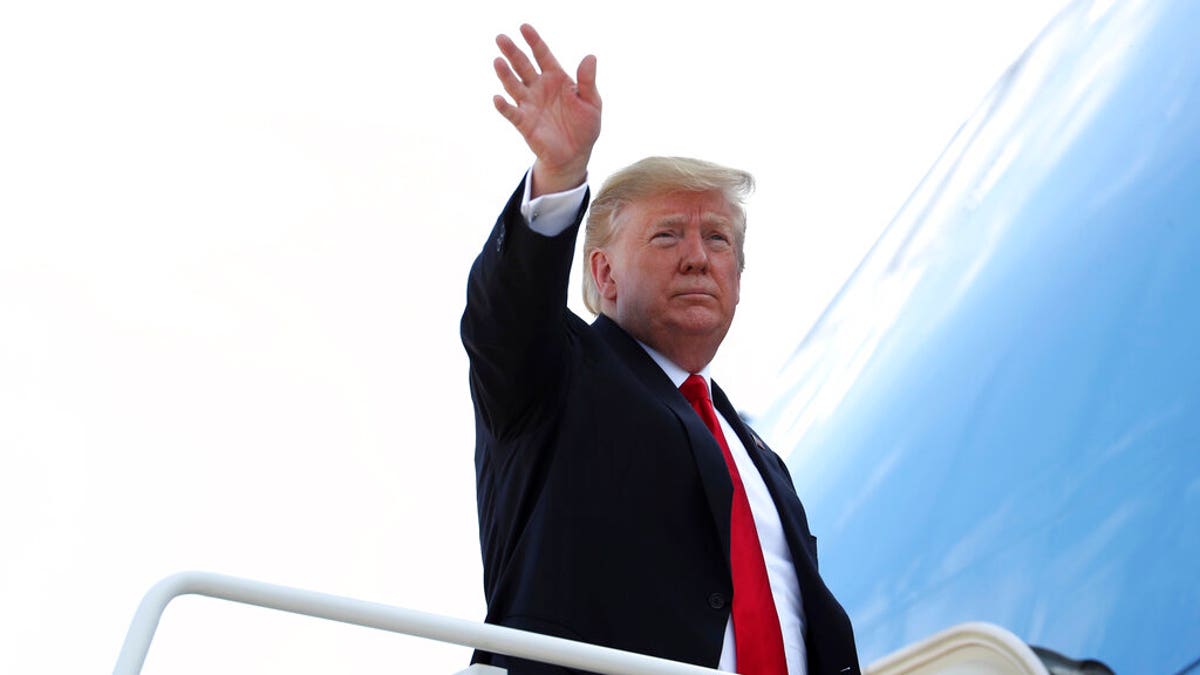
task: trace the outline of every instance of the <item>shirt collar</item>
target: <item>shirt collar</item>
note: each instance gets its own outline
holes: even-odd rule
[[[676,388],[679,388],[691,373],[685,370],[657,351],[638,340],[638,343],[664,372],[672,382]],[[711,393],[711,381],[709,371],[709,365],[706,365],[698,374],[704,378],[706,385]]]

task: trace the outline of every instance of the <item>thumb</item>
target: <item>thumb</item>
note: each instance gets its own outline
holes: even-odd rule
[[[576,80],[578,84],[578,89],[580,97],[590,104],[600,107],[601,103],[600,95],[596,86],[596,74],[597,60],[594,55],[586,55],[580,63],[577,72]]]

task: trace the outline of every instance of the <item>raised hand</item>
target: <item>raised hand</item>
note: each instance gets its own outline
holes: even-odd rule
[[[495,58],[494,69],[504,88],[515,104],[498,95],[493,100],[496,108],[521,134],[536,157],[533,169],[531,192],[533,196],[575,188],[584,182],[592,149],[599,135],[601,118],[601,100],[596,87],[596,58],[589,54],[580,63],[573,81],[532,26],[525,24],[519,28],[536,61],[536,68],[523,51],[506,35],[497,36],[496,42],[505,58]]]

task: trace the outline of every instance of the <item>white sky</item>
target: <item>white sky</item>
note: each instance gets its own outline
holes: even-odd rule
[[[484,613],[473,493],[472,418],[458,328],[468,266],[531,156],[492,106],[494,35],[533,21],[565,64],[595,52],[606,117],[592,167],[596,179],[649,153],[696,156],[752,170],[760,185],[751,202],[742,306],[713,372],[737,404],[752,415],[766,408],[776,374],[795,344],[992,83],[1062,4],[1062,0],[801,3],[609,2],[593,7],[560,2],[450,4],[383,2],[48,2],[6,3],[0,10],[0,484],[0,673],[110,672],[140,596],[158,579],[182,569],[203,569],[475,619]],[[169,607],[144,673],[451,673],[465,665],[469,650],[191,597]]]

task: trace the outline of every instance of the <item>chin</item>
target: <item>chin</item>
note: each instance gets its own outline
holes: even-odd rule
[[[710,335],[716,333],[725,334],[731,322],[717,313],[705,309],[693,308],[678,315],[670,322],[674,329],[687,334],[698,335]]]

